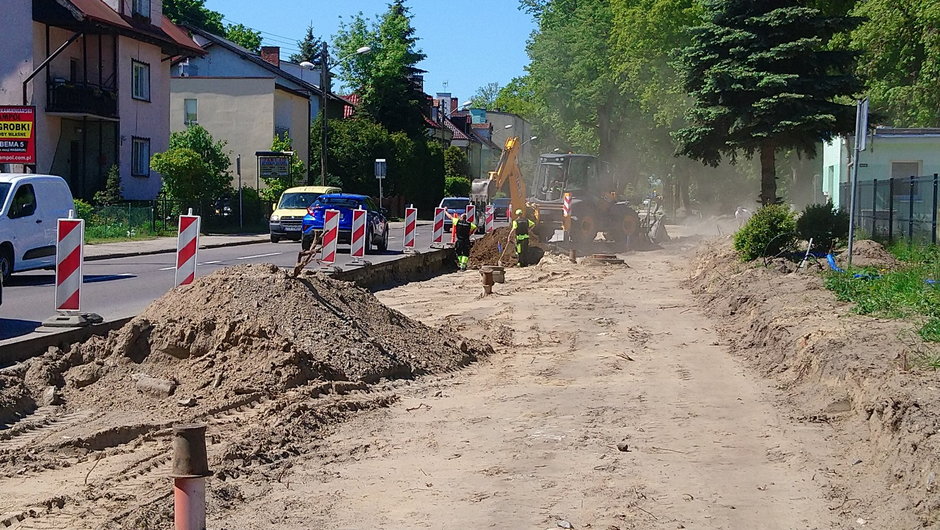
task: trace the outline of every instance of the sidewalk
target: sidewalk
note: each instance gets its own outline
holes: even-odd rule
[[[132,256],[176,252],[177,237],[160,237],[153,239],[94,244],[86,244],[84,250],[85,260],[90,261]],[[212,248],[241,245],[270,242],[269,234],[234,234],[232,235],[200,235],[200,248]]]

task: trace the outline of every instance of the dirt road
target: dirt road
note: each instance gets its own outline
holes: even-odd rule
[[[497,354],[462,371],[420,379],[394,389],[401,399],[389,407],[363,412],[330,430],[313,455],[283,474],[279,482],[241,487],[245,502],[211,516],[210,526],[217,528],[633,528],[849,528],[857,522],[830,499],[830,468],[845,457],[828,453],[830,425],[795,421],[769,383],[744,369],[713,330],[714,322],[700,311],[683,285],[694,242],[676,243],[663,250],[627,255],[628,267],[583,267],[548,258],[539,267],[509,270],[507,284],[497,285],[494,295],[477,300],[479,277],[475,272],[449,275],[379,293],[382,301],[414,318],[494,342]]]

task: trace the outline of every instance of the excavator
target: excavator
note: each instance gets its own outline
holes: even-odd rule
[[[543,240],[550,240],[558,229],[564,229],[568,241],[579,245],[592,243],[601,232],[604,240],[622,243],[629,247],[641,244],[641,240],[648,237],[641,229],[640,215],[624,201],[618,199],[617,184],[608,170],[593,155],[579,154],[544,154],[540,156],[532,192],[527,194],[527,187],[519,165],[520,142],[518,137],[510,137],[506,141],[497,169],[489,173],[489,178],[472,181],[471,201],[484,204],[490,202],[494,195],[508,183],[512,211],[521,210],[533,213],[536,222],[535,233]],[[563,214],[563,201],[566,193],[571,195],[571,216],[566,219]]]

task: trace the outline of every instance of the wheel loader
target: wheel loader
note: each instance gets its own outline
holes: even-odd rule
[[[640,218],[636,211],[617,195],[618,184],[607,168],[594,155],[578,154],[544,154],[540,156],[536,174],[532,180],[532,188],[529,192],[519,166],[518,153],[520,146],[518,137],[509,137],[506,142],[496,171],[490,172],[489,178],[472,181],[471,200],[485,204],[490,201],[495,193],[508,183],[512,212],[521,209],[531,213],[537,221],[535,232],[541,240],[547,241],[553,237],[558,229],[564,229],[567,241],[579,245],[592,243],[601,232],[604,240],[617,242],[630,247],[648,242],[648,236],[641,228]],[[567,218],[562,214],[565,193],[571,195],[571,215]]]

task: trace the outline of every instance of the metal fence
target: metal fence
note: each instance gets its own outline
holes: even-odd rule
[[[169,199],[162,195],[151,201],[129,201],[107,206],[94,207],[86,211],[79,211],[79,215],[86,220],[86,236],[93,239],[105,239],[165,234],[176,230],[179,215],[187,213],[190,207],[181,201]],[[237,231],[241,228],[257,228],[264,225],[272,210],[271,202],[254,200],[244,204],[244,214],[240,219],[238,199],[220,199],[207,207],[192,206],[193,213],[202,216],[202,224],[203,230]]]
[[[855,225],[858,230],[876,240],[889,243],[896,241],[905,241],[909,243],[936,244],[938,240],[938,174],[931,176],[896,178],[858,182],[858,192],[855,211]],[[841,183],[840,195],[848,206],[851,190],[848,183]]]

